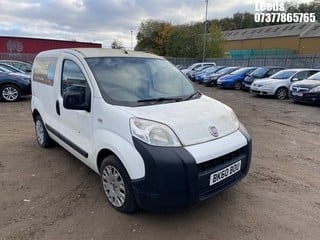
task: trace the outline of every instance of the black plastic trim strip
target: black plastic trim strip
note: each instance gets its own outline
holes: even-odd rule
[[[71,141],[61,134],[56,130],[47,124],[45,124],[47,130],[48,130],[55,135],[61,140],[64,142],[76,151],[83,156],[83,157],[88,158],[88,153]]]

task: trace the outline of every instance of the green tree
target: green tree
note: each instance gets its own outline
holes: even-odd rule
[[[124,47],[121,41],[115,39],[111,44],[111,48],[114,49],[120,49],[124,48]]]
[[[169,35],[168,39],[167,52],[168,56],[186,57],[190,57],[194,58],[201,59],[201,55],[202,51],[201,50],[203,35],[203,24],[199,23],[195,23],[197,24],[192,24],[188,25],[188,24],[183,25],[175,26]]]
[[[162,21],[151,20],[147,20],[147,21],[141,23],[137,36],[137,44],[134,50],[138,50],[149,51],[159,55],[166,55],[167,44],[169,35],[172,30],[173,30],[173,26],[170,23]]]
[[[305,3],[297,4],[293,2],[286,2],[286,4],[287,12],[294,13],[315,13],[315,14],[317,21],[320,21],[320,0],[315,0],[309,3]]]
[[[206,48],[206,52],[205,57],[213,58],[216,57],[222,57],[224,54],[224,48],[225,40],[222,33],[221,29],[218,26],[212,25],[209,30],[208,36],[207,37]]]

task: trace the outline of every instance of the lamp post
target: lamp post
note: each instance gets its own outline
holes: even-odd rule
[[[203,55],[202,62],[206,61],[205,60],[206,43],[206,39],[207,25],[207,12],[208,4],[208,0],[205,0],[206,4],[205,18],[204,35],[203,40],[204,38],[203,43]]]

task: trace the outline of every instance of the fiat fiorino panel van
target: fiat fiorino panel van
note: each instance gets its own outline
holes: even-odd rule
[[[184,74],[162,57],[146,53],[133,51],[90,48],[92,49],[66,49],[46,51],[38,54],[34,62],[32,77],[32,97],[31,106],[35,126],[36,138],[40,146],[47,147],[54,141],[62,146],[100,175],[103,188],[107,199],[116,210],[128,213],[133,212],[139,207],[149,210],[175,210],[193,205],[212,196],[238,182],[248,173],[251,156],[251,138],[236,116],[231,108],[198,92]]]

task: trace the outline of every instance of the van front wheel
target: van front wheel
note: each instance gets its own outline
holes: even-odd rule
[[[129,175],[120,161],[115,155],[111,155],[104,158],[102,163],[100,169],[101,180],[105,194],[110,204],[117,210],[124,213],[134,213],[137,209],[137,205],[134,196]]]

